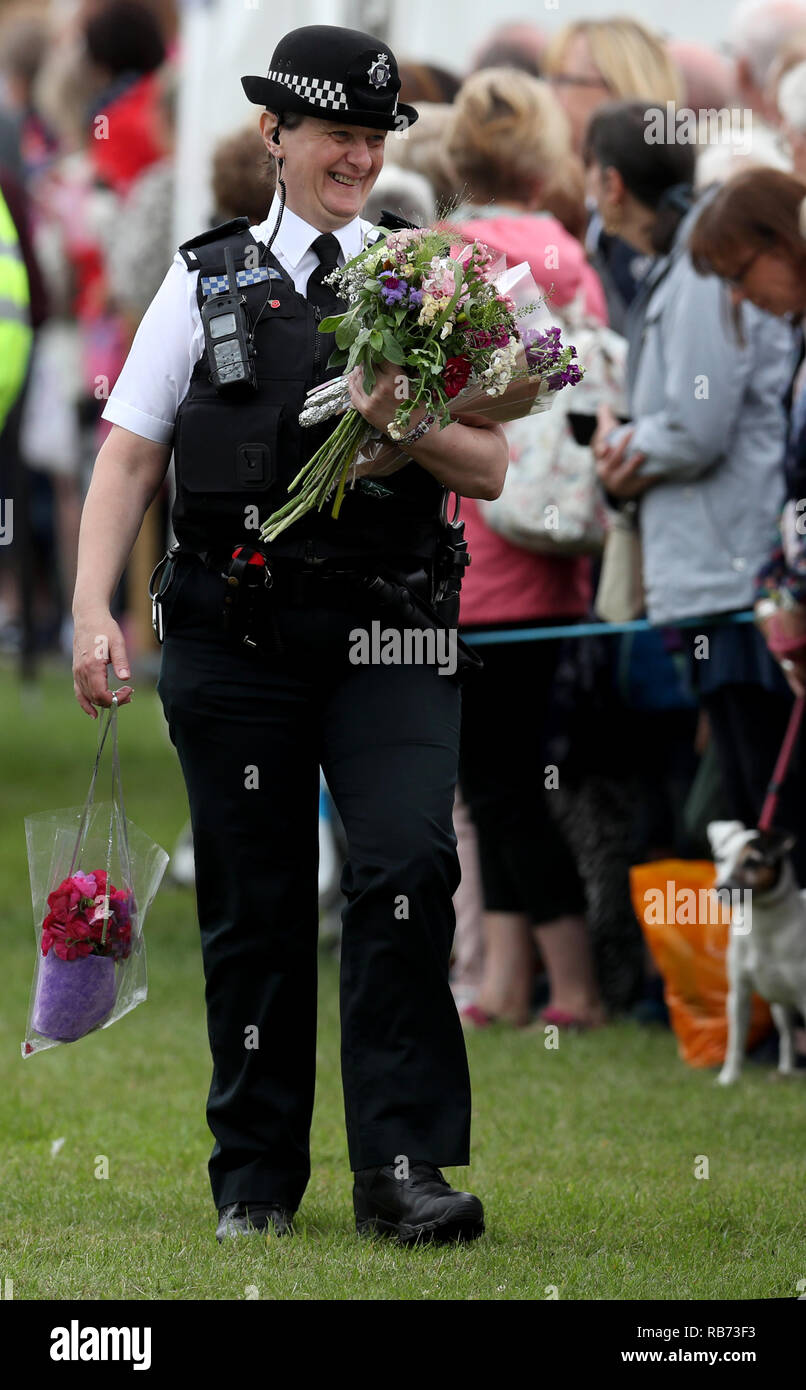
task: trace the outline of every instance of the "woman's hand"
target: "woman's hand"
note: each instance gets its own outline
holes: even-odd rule
[[[614,430],[619,428],[622,422],[618,420],[609,405],[601,404],[597,411],[597,426],[590,445],[596,457],[600,446],[604,446],[606,437]]]
[[[421,439],[406,447],[405,453],[433,476],[444,486],[460,495],[474,498],[495,499],[502,491],[508,460],[507,439],[502,426],[490,420],[464,414],[441,429],[435,425]],[[406,396],[408,382],[401,368],[385,361],[376,371],[376,381],[372,392],[367,394],[362,387],[362,368],[356,368],[348,377],[351,404],[376,428],[385,432],[397,409]],[[413,429],[427,412],[419,406],[410,416],[408,428]],[[371,467],[365,471],[371,475],[373,471]],[[379,476],[385,471],[381,466]]]
[[[107,667],[111,661],[118,679],[128,678],[130,671],[124,639],[120,628],[108,608],[100,607],[74,612],[73,676],[75,696],[82,709],[93,719],[98,718],[94,706],[109,707],[112,703],[112,693],[108,686]],[[116,691],[119,706],[129,702],[133,694],[131,685],[124,685]]]
[[[602,405],[598,412],[598,426],[591,445],[596,462],[597,475],[605,491],[616,498],[628,500],[641,496],[656,480],[638,476],[638,471],[647,458],[646,454],[637,451],[624,458],[635,430],[629,429],[616,444],[608,444],[607,439],[613,429],[617,429],[620,423],[608,406]]]
[[[798,606],[793,608],[782,608],[760,622],[759,627],[772,655],[779,661],[788,683],[796,696],[801,697],[806,694],[806,608]],[[795,649],[798,641],[803,642],[800,650]]]
[[[387,361],[375,368],[376,380],[371,393],[367,394],[363,387],[363,367],[355,367],[348,377],[350,397],[353,406],[374,427],[384,433],[400,405],[407,399],[408,379],[403,368]],[[419,408],[411,414],[410,428],[414,427],[426,412],[424,408]]]

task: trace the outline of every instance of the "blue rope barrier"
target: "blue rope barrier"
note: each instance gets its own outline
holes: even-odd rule
[[[465,634],[461,633],[463,640],[469,645],[482,645],[494,643],[552,639],[570,637],[594,636],[654,630],[658,631],[665,628],[702,627],[718,624],[734,624],[751,622],[755,619],[752,609],[738,613],[711,615],[701,615],[679,619],[661,624],[652,624],[646,618],[617,623],[582,623],[559,626],[505,629]]]

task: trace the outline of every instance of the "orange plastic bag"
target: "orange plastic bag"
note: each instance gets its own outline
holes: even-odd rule
[[[664,860],[631,867],[630,875],[633,906],[656,965],[664,980],[664,994],[681,1058],[693,1067],[716,1067],[724,1062],[727,1040],[726,1004],[728,989],[726,958],[729,935],[728,913],[708,891],[715,881],[715,865],[708,861]],[[772,1019],[766,1002],[754,994],[747,1047],[753,1047],[771,1031]]]

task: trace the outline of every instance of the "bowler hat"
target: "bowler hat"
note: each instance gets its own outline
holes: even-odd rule
[[[291,111],[347,124],[390,130],[412,124],[419,118],[416,109],[397,100],[401,85],[395,58],[387,44],[364,32],[329,25],[309,25],[290,31],[277,45],[266,77],[244,76],[241,80],[244,91],[250,101],[278,112]]]

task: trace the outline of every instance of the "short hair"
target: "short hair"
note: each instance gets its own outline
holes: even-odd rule
[[[293,111],[277,111],[270,107],[265,109],[277,118],[278,126],[292,131],[299,128],[307,118],[304,113]]]
[[[613,168],[618,171],[628,192],[640,203],[653,210],[662,210],[651,235],[657,252],[666,252],[682,214],[681,209],[666,203],[664,195],[676,186],[693,184],[696,162],[696,149],[690,144],[679,142],[652,144],[646,140],[647,106],[642,102],[616,102],[606,104],[593,114],[586,133],[583,154],[586,165],[597,163],[604,169]]]
[[[0,18],[0,69],[29,84],[33,83],[51,44],[50,28],[47,17],[41,10],[28,15],[17,6],[12,6]]]
[[[275,186],[275,160],[265,158],[266,150],[260,131],[250,124],[220,140],[215,147],[212,160],[212,189],[217,213],[224,219],[247,215],[253,225],[264,220]]]
[[[801,212],[806,196],[806,182],[789,173],[769,168],[758,167],[737,174],[723,185],[703,210],[695,225],[690,244],[692,262],[701,275],[715,274],[725,277],[735,274],[742,260],[751,252],[777,251],[784,254],[802,274],[806,273],[806,239],[801,228]]]
[[[88,54],[97,66],[116,75],[129,71],[145,74],[156,70],[165,60],[166,52],[158,21],[150,10],[143,5],[132,0],[112,0],[87,20],[84,30]]]
[[[465,181],[470,195],[476,201],[500,197],[527,197],[537,180],[552,177],[559,162],[570,155],[570,132],[566,116],[546,83],[520,70],[504,68],[478,70],[465,81],[454,104],[452,120],[446,138],[447,150],[459,179]]]
[[[417,105],[421,102],[452,103],[461,85],[460,79],[454,74],[446,69],[434,64],[424,63],[403,63],[398,67],[401,84],[399,99],[407,103]]]
[[[574,39],[582,35],[587,42],[593,61],[607,84],[614,98],[647,98],[659,103],[684,100],[684,86],[681,75],[660,38],[639,20],[622,15],[603,20],[582,20],[566,25],[550,42],[543,59],[543,72],[549,77],[561,70],[567,48]]]

